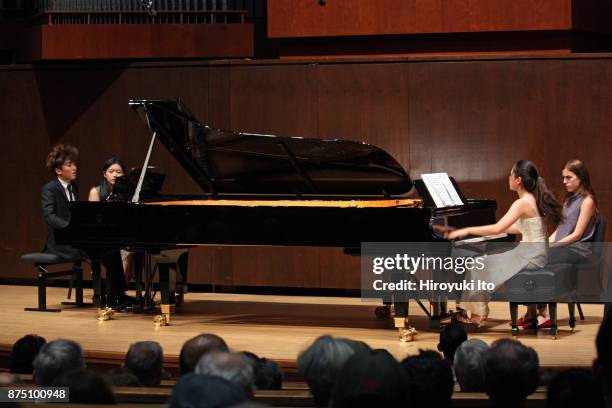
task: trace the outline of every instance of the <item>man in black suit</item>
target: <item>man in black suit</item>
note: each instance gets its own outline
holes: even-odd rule
[[[69,201],[79,201],[79,191],[78,186],[75,182],[77,175],[77,169],[76,160],[79,152],[74,146],[59,144],[53,147],[47,158],[46,166],[54,177],[51,181],[43,186],[41,203],[45,220],[48,226],[48,234],[45,248],[45,252],[52,253],[69,260],[86,259],[87,255],[82,251],[67,245],[56,245],[54,231],[68,226],[70,219]],[[102,255],[102,261],[106,268],[108,277],[108,305],[120,309],[130,304],[132,299],[125,295],[125,279],[119,251],[110,251]]]

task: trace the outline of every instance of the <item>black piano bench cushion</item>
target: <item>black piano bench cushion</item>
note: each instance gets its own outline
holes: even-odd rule
[[[550,264],[543,268],[534,270],[523,270],[510,279],[505,286],[508,300],[512,302],[557,302],[569,296],[575,288],[576,282],[576,271],[574,265],[570,264]]]
[[[21,256],[21,261],[26,262],[32,263],[36,265],[49,265],[66,263],[79,261],[79,259],[67,259],[51,253],[29,253]]]

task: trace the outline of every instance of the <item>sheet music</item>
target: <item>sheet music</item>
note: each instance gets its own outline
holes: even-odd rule
[[[437,208],[444,207],[462,205],[464,204],[451,181],[447,173],[432,173],[430,174],[422,174],[421,177]]]

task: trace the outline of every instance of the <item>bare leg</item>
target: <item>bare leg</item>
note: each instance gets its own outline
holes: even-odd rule
[[[133,257],[131,253],[129,255],[122,260],[124,272],[126,280],[126,284],[133,280],[134,276],[133,269],[133,260],[132,262]]]

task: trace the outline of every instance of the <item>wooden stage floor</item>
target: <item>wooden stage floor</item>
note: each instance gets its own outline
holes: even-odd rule
[[[178,309],[170,326],[157,328],[152,323],[153,314],[116,313],[114,320],[103,322],[96,321],[94,308],[76,309],[66,305],[61,313],[24,312],[23,307],[36,306],[36,288],[32,286],[16,286],[2,285],[0,289],[0,346],[5,350],[20,337],[29,333],[36,333],[49,340],[61,337],[76,340],[88,351],[102,351],[124,354],[132,341],[153,340],[161,344],[167,356],[177,356],[183,343],[188,339],[200,333],[214,333],[224,338],[234,351],[249,350],[263,357],[294,362],[299,352],[306,347],[317,337],[324,334],[362,340],[374,348],[385,348],[399,360],[422,349],[437,349],[438,333],[430,330],[425,314],[415,304],[410,306],[412,324],[420,331],[414,342],[400,344],[390,321],[374,317],[375,303],[366,303],[354,298],[188,293],[183,306]],[[557,340],[551,340],[549,329],[536,334],[522,331],[518,339],[537,350],[542,367],[591,366],[595,353],[594,340],[600,323],[603,310],[603,305],[583,305],[586,321],[578,321],[576,331],[571,333],[567,324],[568,314],[566,305],[559,306],[559,334]],[[493,303],[490,325],[477,333],[469,332],[470,338],[480,338],[489,343],[501,338],[510,338],[509,308],[507,303]],[[67,288],[47,288],[48,307],[56,307],[66,297]],[[91,298],[91,290],[85,290],[86,300]]]

